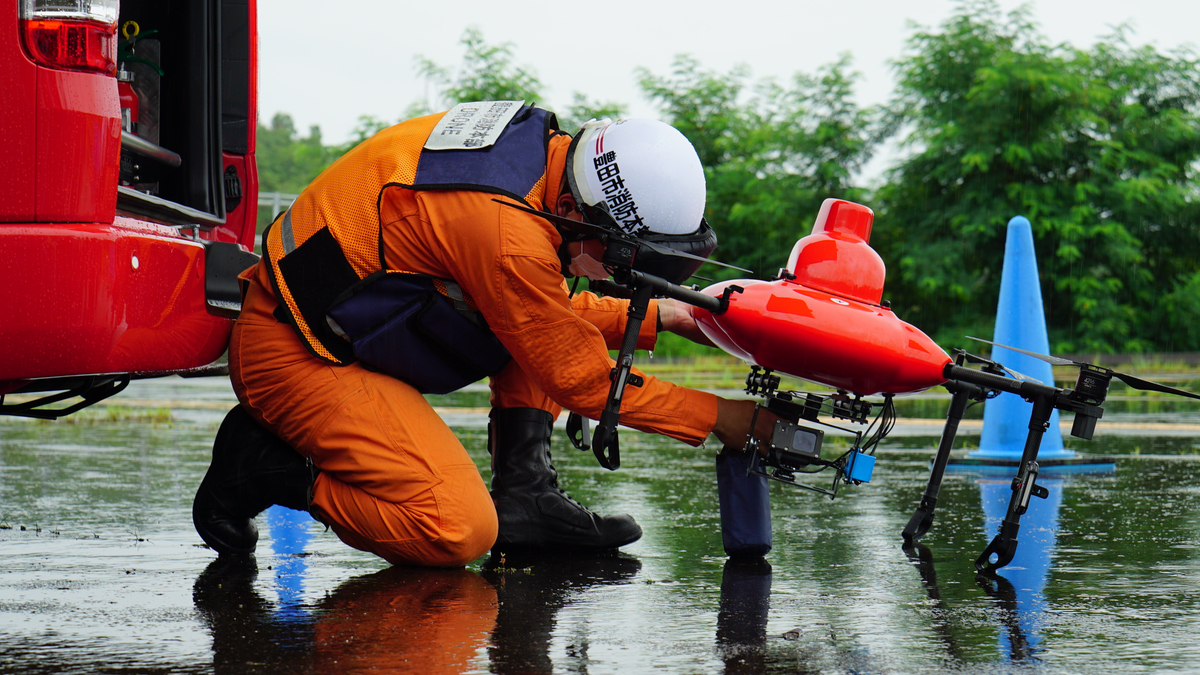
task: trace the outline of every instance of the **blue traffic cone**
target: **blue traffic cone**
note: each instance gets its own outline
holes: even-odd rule
[[[1017,216],[1009,220],[993,342],[1041,354],[1050,354],[1031,225],[1027,217]],[[1019,463],[1024,449],[1033,404],[1013,394],[1002,394],[985,403],[983,431],[979,449],[966,455],[971,459],[1011,460],[1014,466]],[[1045,361],[1000,347],[993,347],[992,358],[1007,368],[1051,386],[1054,384],[1052,366]],[[1074,451],[1065,449],[1059,425],[1059,411],[1054,409],[1038,455],[1039,461],[1075,457]]]

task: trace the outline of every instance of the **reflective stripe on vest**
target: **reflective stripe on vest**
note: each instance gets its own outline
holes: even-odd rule
[[[296,247],[294,234],[291,221],[291,210],[290,206],[283,216],[281,224],[281,236],[285,255],[294,251]]]

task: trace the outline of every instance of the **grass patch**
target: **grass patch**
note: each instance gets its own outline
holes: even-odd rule
[[[167,407],[158,407],[150,408],[113,405],[108,405],[101,407],[96,406],[84,409],[76,413],[54,420],[38,420],[43,423],[87,425],[98,424],[139,424],[155,426],[172,426],[175,421],[171,409]]]

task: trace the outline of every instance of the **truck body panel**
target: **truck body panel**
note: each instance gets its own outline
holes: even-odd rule
[[[253,263],[258,190],[255,160],[257,31],[255,0],[124,0],[120,5],[115,31],[113,72],[45,62],[46,56],[30,49],[23,32],[30,6],[59,10],[61,5],[33,0],[23,8],[12,2],[0,17],[0,189],[0,359],[0,413],[52,417],[57,413],[36,404],[5,402],[7,394],[63,390],[84,397],[83,406],[119,390],[128,379],[208,369],[224,353],[240,303],[235,275]]]

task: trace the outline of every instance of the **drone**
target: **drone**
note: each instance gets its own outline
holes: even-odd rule
[[[988,576],[1011,562],[1016,552],[1021,518],[1033,497],[1046,498],[1049,491],[1037,484],[1039,448],[1054,410],[1075,413],[1071,435],[1091,441],[1113,377],[1132,388],[1200,399],[1200,395],[1102,367],[969,338],[1080,371],[1073,387],[1062,388],[1023,376],[990,359],[956,349],[953,358],[922,331],[897,317],[882,296],[885,265],[868,243],[874,215],[869,207],[844,200],[826,199],[809,234],[795,243],[786,265],[773,280],[741,279],[719,282],[701,289],[683,286],[639,268],[638,259],[672,257],[690,260],[692,273],[703,263],[720,263],[623,233],[616,225],[582,223],[500,201],[602,241],[606,247],[603,261],[613,280],[592,283],[592,289],[630,299],[628,319],[605,408],[589,443],[589,421],[572,412],[567,423],[568,438],[579,450],[591,449],[602,466],[614,471],[620,464],[617,428],[624,387],[641,385],[641,379],[631,371],[634,346],[651,297],[669,297],[693,305],[697,325],[716,346],[750,364],[745,393],[761,399],[756,410],[765,409],[780,417],[768,441],[749,439],[741,450],[751,456],[747,471],[834,499],[840,485],[869,483],[875,462],[874,452],[895,424],[894,396],[943,386],[952,397],[924,494],[901,534],[907,545],[913,545],[932,528],[939,491],[959,426],[968,405],[1003,395],[1016,395],[1033,404],[1027,438],[1012,486],[1012,496],[998,532],[974,563],[977,571]],[[830,395],[779,390],[781,373],[830,387],[837,392]],[[849,449],[828,452],[822,447],[825,434],[836,430],[852,438]],[[830,470],[834,473],[830,487],[817,486],[808,476]],[[867,399],[882,395],[882,405]]]

